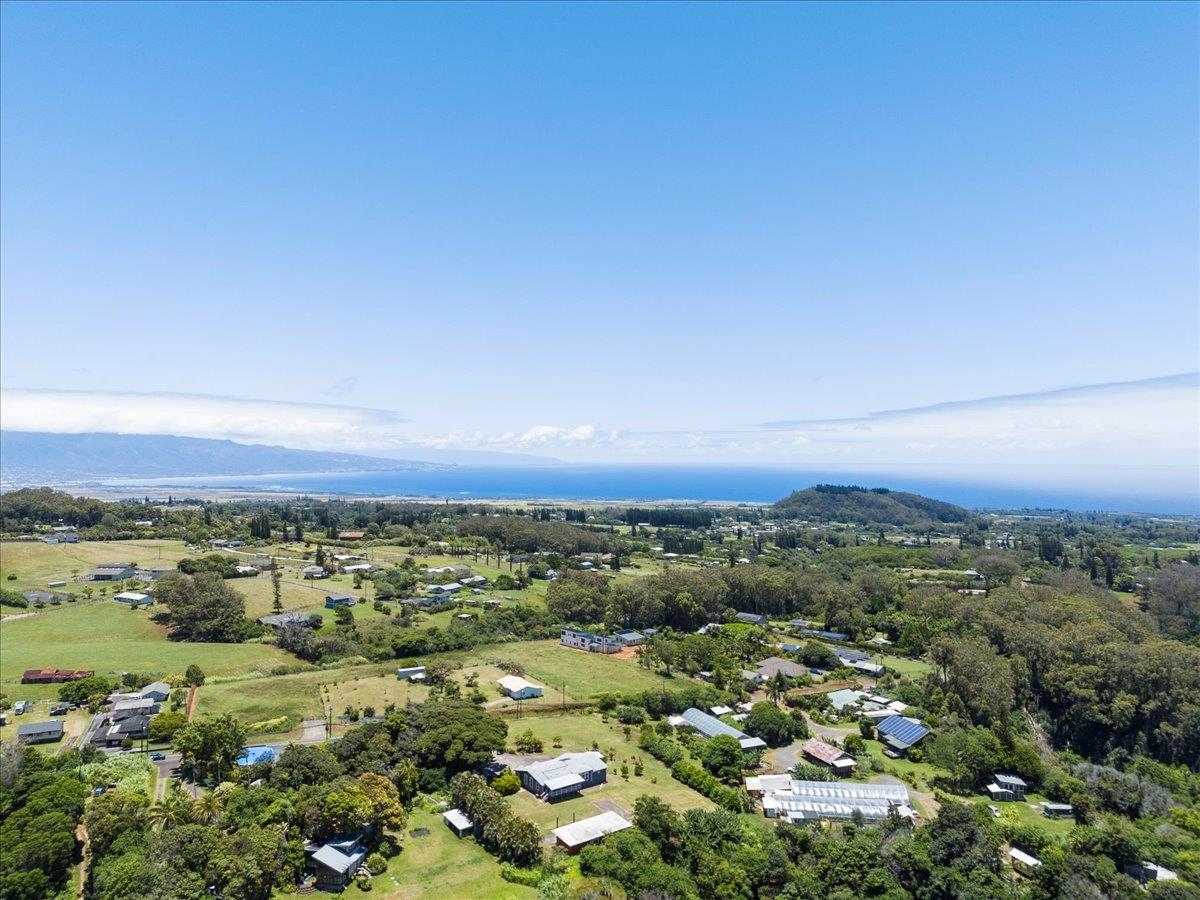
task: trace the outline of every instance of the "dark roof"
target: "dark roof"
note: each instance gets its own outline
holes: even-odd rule
[[[895,745],[912,746],[921,740],[929,734],[929,729],[914,719],[898,715],[893,715],[879,722],[875,727],[879,734],[891,739],[888,743]]]
[[[29,723],[18,725],[18,737],[48,734],[55,734],[62,735],[64,728],[62,721],[46,721],[48,722]]]

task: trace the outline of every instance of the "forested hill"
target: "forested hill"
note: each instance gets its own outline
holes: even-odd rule
[[[432,467],[430,463],[410,462],[351,454],[296,450],[278,446],[236,443],[231,441],[160,435],[130,435],[103,433],[68,434],[0,431],[0,456],[4,483],[9,485],[59,483],[102,477],[140,477],[267,474],[314,471],[324,472],[411,469]]]
[[[771,506],[771,509],[780,518],[853,523],[864,525],[879,524],[884,525],[913,526],[929,523],[957,523],[969,521],[971,514],[961,507],[915,494],[879,488],[866,488],[855,486],[819,485],[795,492]]]

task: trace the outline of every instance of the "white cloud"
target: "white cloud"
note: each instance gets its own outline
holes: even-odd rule
[[[548,455],[579,462],[779,464],[802,466],[1134,466],[1196,466],[1200,458],[1200,376],[1190,375],[945,404],[837,420],[793,421],[721,430],[699,428],[682,431],[620,431],[595,423],[557,425],[541,424],[495,432],[463,428],[432,432],[394,412],[347,407],[188,395],[6,390],[0,403],[0,424],[5,430],[174,434],[315,449],[411,456],[418,450],[477,450]]]

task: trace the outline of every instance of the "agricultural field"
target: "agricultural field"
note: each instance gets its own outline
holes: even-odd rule
[[[547,714],[508,719],[510,746],[516,736],[528,730],[544,742],[543,756],[552,757],[565,752],[576,752],[592,749],[594,742],[605,756],[608,767],[608,782],[604,785],[584,792],[576,797],[551,804],[542,802],[523,789],[508,799],[514,810],[532,821],[547,834],[552,828],[605,811],[597,802],[612,803],[631,815],[636,798],[645,793],[653,794],[680,811],[692,808],[713,809],[713,803],[674,779],[666,766],[637,747],[639,728],[632,725],[626,738],[623,726],[614,719],[605,720],[598,714]],[[642,760],[644,770],[641,776],[634,775],[634,757]],[[622,765],[628,765],[628,780],[622,777]]]
[[[65,605],[0,621],[0,688],[11,697],[24,669],[44,667],[94,669],[97,674],[112,675],[133,671],[160,676],[182,673],[193,662],[210,675],[231,675],[265,672],[282,665],[297,665],[297,659],[273,646],[261,643],[219,644],[173,642],[167,639],[165,628],[152,622],[146,608],[134,611],[106,599]],[[55,685],[37,685],[20,688],[34,697],[56,695]]]

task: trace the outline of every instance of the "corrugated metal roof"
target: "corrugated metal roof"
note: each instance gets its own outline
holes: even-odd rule
[[[707,737],[714,737],[718,735],[726,735],[740,739],[747,736],[744,733],[711,715],[696,708],[688,708],[682,715],[686,723]]]
[[[581,846],[616,832],[632,827],[632,823],[616,813],[609,811],[596,816],[590,817],[553,830],[555,837],[565,845],[572,848]]]

